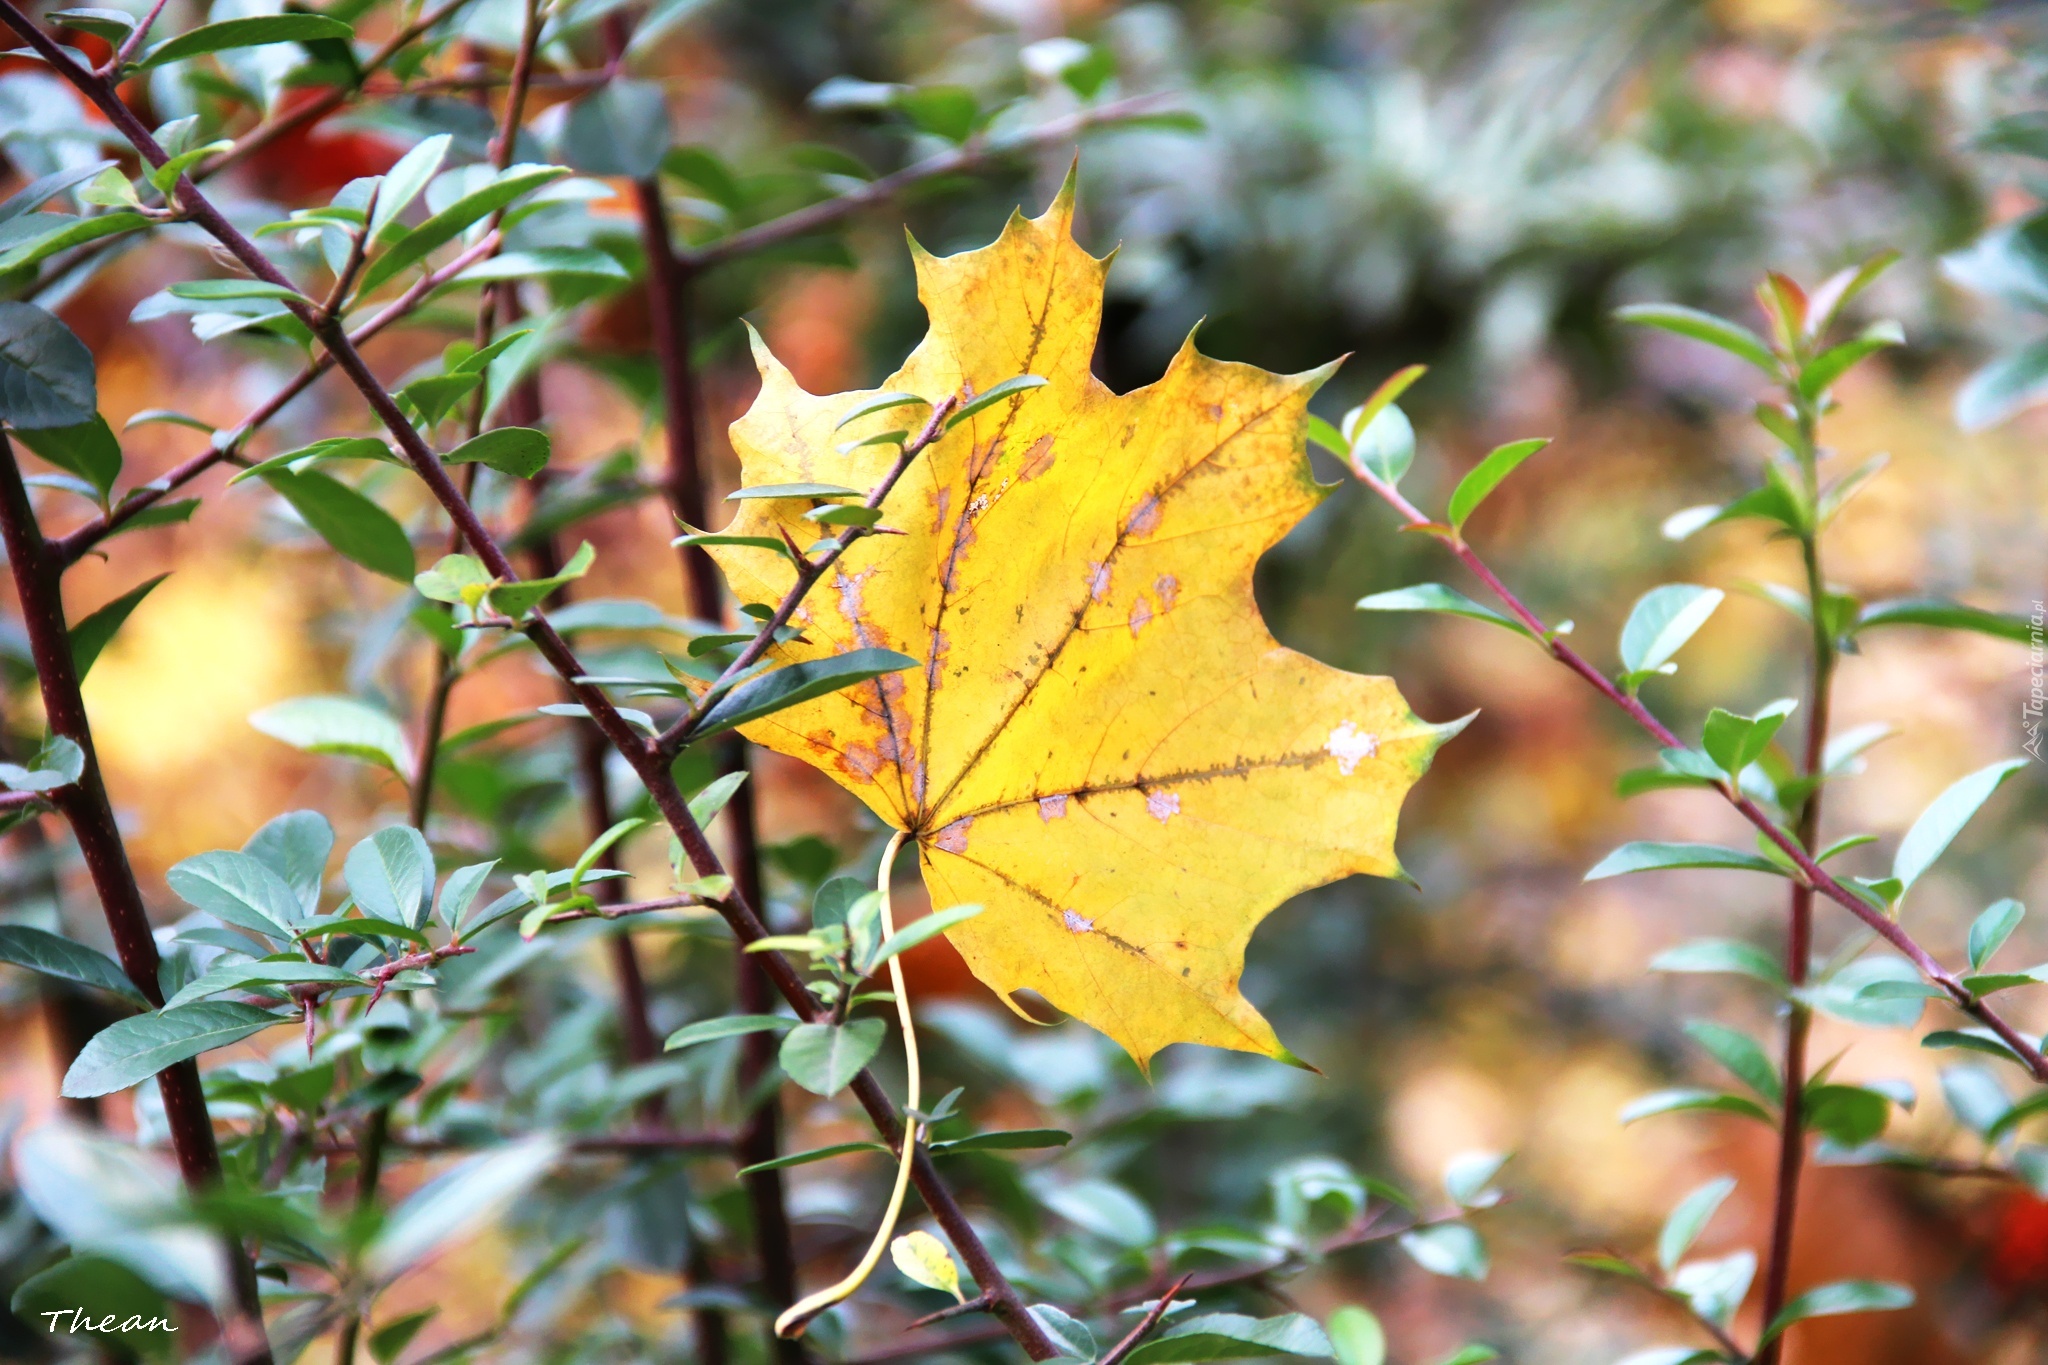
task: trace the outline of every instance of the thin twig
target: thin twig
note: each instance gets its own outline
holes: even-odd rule
[[[155,0],[149,10],[135,25],[128,35],[110,57],[106,65],[99,74],[108,78],[117,77],[146,38],[169,0]]]
[[[1100,1358],[1098,1365],[1119,1365],[1144,1339],[1158,1324],[1172,1307],[1176,1297],[1194,1277],[1193,1272],[1188,1272],[1162,1293],[1155,1304],[1140,1320],[1125,1337]]]
[[[133,490],[109,512],[49,542],[58,563],[68,567],[143,511],[215,466],[233,460],[247,440],[334,366],[334,355],[325,352],[275,393],[233,429],[215,435],[208,449],[173,468],[159,479]],[[359,347],[415,311],[431,294],[495,250],[500,238],[491,233],[403,292],[348,336]]]
[[[652,746],[657,754],[672,757],[690,740],[693,731],[734,681],[765,655],[810,590],[854,543],[875,531],[868,526],[850,525],[838,535],[820,557],[795,552],[796,579],[771,616],[693,707],[657,737]],[[959,400],[951,394],[934,405],[931,416],[917,434],[904,444],[895,463],[861,505],[876,511],[919,454],[944,435],[947,419]]]
[[[1989,1028],[2011,1049],[2037,1081],[2048,1084],[2048,1061],[2038,1047],[1969,990],[1895,921],[1841,885],[1812,858],[1796,839],[1749,798],[1725,780],[1715,784],[1715,789],[1790,861],[1806,884],[1846,909],[1904,955],[1932,983],[1943,989],[1958,1008]],[[1462,540],[1445,542],[1449,550],[1476,576],[1553,657],[1573,671],[1656,740],[1662,749],[1688,747],[1636,698],[1623,691],[1547,627]],[[1415,527],[1434,526],[1401,492],[1355,462],[1350,472]]]

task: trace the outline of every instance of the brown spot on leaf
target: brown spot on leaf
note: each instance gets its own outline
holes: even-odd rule
[[[1028,448],[1018,469],[1018,479],[1023,482],[1029,482],[1050,471],[1054,463],[1054,437],[1049,434],[1041,437]]]
[[[949,853],[964,854],[968,845],[968,832],[973,820],[972,816],[961,818],[944,827],[935,837],[933,841],[934,846]]]

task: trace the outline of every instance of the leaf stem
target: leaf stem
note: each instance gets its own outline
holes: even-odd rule
[[[840,1281],[797,1302],[777,1317],[774,1328],[778,1336],[799,1337],[813,1318],[855,1294],[875,1269],[890,1243],[901,1212],[916,1155],[919,1132],[918,1120],[905,1116],[899,1141],[900,1159],[890,1199],[867,1252],[852,1271]],[[899,953],[889,958],[888,967],[903,1036],[906,1070],[906,1111],[915,1111],[921,1106],[921,1069],[916,1034]],[[892,867],[908,832],[894,831],[883,854],[877,880],[883,942],[895,933],[890,890]]]

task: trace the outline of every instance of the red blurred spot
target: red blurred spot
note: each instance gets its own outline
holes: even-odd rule
[[[286,203],[327,199],[350,180],[385,173],[403,152],[402,147],[372,132],[330,128],[331,114],[283,135],[259,151],[244,164],[240,173],[258,193]],[[278,112],[281,116],[328,93],[320,89],[299,89],[287,92]]]
[[[2024,1192],[2010,1195],[1999,1212],[1997,1227],[1993,1236],[1988,1274],[1994,1284],[2009,1292],[2048,1290],[2048,1201]]]

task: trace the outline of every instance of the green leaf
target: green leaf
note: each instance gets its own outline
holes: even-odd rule
[[[1387,1343],[1384,1329],[1376,1316],[1363,1306],[1347,1305],[1334,1310],[1325,1321],[1325,1331],[1331,1343],[1332,1353],[1339,1365],[1385,1365]]]
[[[700,827],[707,826],[723,810],[747,779],[748,773],[743,770],[721,775],[688,800],[688,807],[693,818]]]
[[[684,1026],[670,1034],[664,1044],[664,1050],[673,1051],[696,1045],[759,1032],[784,1030],[795,1026],[798,1021],[784,1016],[766,1015],[727,1015],[700,1021]]]
[[[1801,395],[1810,401],[1817,401],[1852,367],[1878,351],[1905,343],[1904,334],[1896,322],[1877,322],[1855,338],[1832,347],[1806,363],[1798,375],[1797,384]]]
[[[92,612],[71,627],[69,637],[74,666],[80,679],[85,677],[100,654],[139,603],[170,574],[164,573],[150,579]]]
[[[2004,421],[2048,395],[2048,338],[2039,339],[2000,356],[1973,373],[1956,394],[1954,412],[1956,423],[1967,432],[1980,431]]]
[[[756,1173],[784,1169],[857,1153],[889,1153],[891,1149],[877,1142],[853,1141],[786,1155],[742,1167],[738,1173],[742,1177]]]
[[[152,1005],[116,962],[100,952],[66,938],[25,925],[0,925],[0,961],[44,975],[105,991],[145,1010]]]
[[[33,265],[59,252],[94,241],[149,227],[152,220],[140,214],[126,211],[116,211],[90,217],[69,218],[59,215],[38,215],[52,220],[52,225],[33,236],[12,245],[0,254],[0,271],[14,271]]]
[[[1481,1343],[1470,1343],[1461,1347],[1436,1363],[1436,1365],[1482,1365],[1500,1358],[1500,1352],[1491,1346]]]
[[[272,471],[282,469],[290,472],[293,466],[333,460],[364,460],[404,466],[404,462],[393,456],[388,446],[380,439],[365,437],[331,437],[270,457],[237,473],[227,482],[230,487],[252,478],[263,478]]]
[[[2016,1103],[2006,1103],[1988,1125],[1971,1125],[1979,1128],[1986,1142],[1994,1145],[2000,1142],[2022,1122],[2048,1110],[2048,1090],[2038,1090]],[[1944,1072],[1945,1089],[1949,1072]],[[1951,1109],[1957,1108],[1952,1096]],[[1964,1068],[1952,1068],[1953,1072]]]
[[[268,299],[291,302],[312,302],[296,289],[257,279],[239,277],[181,282],[170,285],[166,292],[177,298],[196,300]]]
[[[1396,485],[1412,466],[1416,444],[1415,432],[1407,415],[1396,405],[1389,403],[1356,430],[1351,439],[1351,461],[1391,487]],[[1347,420],[1346,433],[1355,431]]]
[[[1092,1332],[1085,1324],[1056,1306],[1048,1304],[1033,1304],[1026,1310],[1060,1353],[1060,1361],[1093,1362],[1098,1355],[1097,1344]]]
[[[1460,531],[1472,512],[1522,463],[1549,444],[1549,438],[1533,438],[1498,446],[1460,480],[1449,501],[1447,515],[1453,529]]]
[[[1726,973],[1746,976],[1781,990],[1787,988],[1787,979],[1777,960],[1768,952],[1750,943],[1734,940],[1709,938],[1689,941],[1658,954],[1649,963],[1650,970],[1671,973]]]
[[[824,526],[838,526],[847,525],[871,527],[879,523],[882,516],[881,510],[863,505],[850,505],[841,504],[814,508],[804,514],[806,519]]]
[[[1913,1291],[1905,1286],[1872,1280],[1845,1280],[1822,1285],[1795,1297],[1766,1328],[1759,1345],[1769,1344],[1796,1322],[1817,1317],[1900,1310],[1912,1305],[1915,1298]]]
[[[1921,1037],[1921,1047],[1929,1049],[1948,1049],[1974,1051],[2024,1065],[2023,1061],[2008,1045],[1989,1029],[1979,1028],[1937,1030]]]
[[[376,243],[435,177],[443,164],[452,141],[452,134],[443,133],[423,139],[406,152],[384,175],[378,189],[374,211],[367,225],[369,239]]]
[[[1737,780],[1743,771],[1762,757],[1787,717],[1796,709],[1797,702],[1784,698],[1764,708],[1754,717],[1740,716],[1718,707],[1712,708],[1704,725],[1702,747],[1724,774]]]
[[[348,25],[335,19],[314,14],[288,13],[225,20],[191,29],[150,48],[131,70],[148,70],[177,61],[214,52],[286,42],[303,43],[324,40],[348,41],[354,34]]]
[[[421,1329],[439,1313],[438,1305],[403,1315],[380,1326],[370,1334],[367,1343],[373,1360],[379,1365],[392,1365],[404,1351]]]
[[[919,405],[929,409],[932,405],[929,401],[918,395],[905,392],[893,391],[878,394],[863,401],[845,415],[835,424],[834,431],[840,430],[861,418],[877,413],[911,405]]]
[[[792,552],[786,543],[774,537],[761,537],[698,533],[690,533],[671,540],[671,545],[679,547],[738,546],[768,550],[780,554],[786,558],[792,558]]]
[[[530,1137],[492,1149],[461,1163],[410,1195],[390,1215],[365,1252],[366,1269],[378,1280],[388,1280],[498,1217],[531,1189],[562,1154],[559,1144],[549,1137]]]
[[[166,877],[171,890],[189,904],[226,922],[268,938],[286,941],[305,912],[298,895],[284,879],[257,858],[241,852],[212,851],[183,860],[171,868]]]
[[[1777,361],[1770,348],[1761,337],[1741,325],[1698,310],[1671,304],[1630,305],[1617,310],[1615,315],[1620,321],[1653,327],[1705,342],[1739,358],[1774,376],[1778,373]]]
[[[1426,583],[1371,595],[1359,600],[1355,607],[1360,610],[1395,612],[1434,612],[1460,616],[1497,625],[1521,635],[1528,635],[1520,624],[1503,614],[1479,603],[1450,587],[1435,583]]]
[[[1780,876],[1786,875],[1785,870],[1774,862],[1757,854],[1715,845],[1640,841],[1627,844],[1611,853],[1585,875],[1587,881],[1643,871],[1696,868],[1746,870]]]
[[[878,1051],[887,1031],[881,1019],[863,1018],[842,1025],[820,1024],[801,1024],[788,1033],[778,1054],[783,1070],[797,1085],[827,1098],[844,1088]]]
[[[1883,1133],[1890,1119],[1891,1101],[1885,1094],[1859,1086],[1835,1084],[1808,1085],[1802,1094],[1802,1105],[1808,1126],[1844,1147],[1855,1148],[1873,1141]]]
[[[1710,1181],[1693,1190],[1676,1205],[1662,1227],[1657,1244],[1658,1262],[1667,1275],[1674,1271],[1697,1240],[1707,1224],[1737,1186],[1735,1178],[1723,1176]]]
[[[1007,379],[976,395],[955,409],[946,420],[945,430],[949,431],[961,423],[1002,401],[1048,384],[1048,380],[1040,376],[1025,374]]]
[[[788,483],[743,487],[728,495],[725,501],[784,498],[810,498],[814,499],[843,498],[864,499],[867,495],[858,490],[838,485],[819,483]]]
[[[415,575],[413,582],[415,590],[428,600],[476,608],[496,581],[478,559],[465,554],[450,554],[437,561],[431,568]]]
[[[984,907],[977,905],[961,905],[932,913],[906,926],[883,940],[866,966],[870,972],[891,959],[982,913]]]
[[[443,924],[453,931],[460,929],[463,918],[497,865],[497,859],[489,862],[464,866],[451,873],[443,884],[436,901],[436,909]]]
[[[27,766],[0,762],[0,783],[14,790],[38,792],[52,791],[79,781],[84,771],[84,752],[77,743],[60,734],[48,738]]]
[[[34,179],[0,203],[0,224],[38,210],[55,198],[115,167],[115,162],[101,160],[80,164]]]
[[[422,833],[412,826],[393,826],[380,830],[355,845],[344,860],[343,876],[352,897],[363,912],[375,918],[399,922],[417,930],[426,925],[435,879],[434,857]]]
[[[213,995],[246,987],[270,984],[319,984],[343,986],[364,984],[361,977],[343,969],[302,960],[241,962],[215,967],[182,988],[166,1002],[165,1010],[175,1010]]]
[[[279,469],[263,475],[264,482],[286,499],[308,525],[339,553],[373,572],[410,584],[416,569],[413,547],[403,528],[388,512],[364,494],[323,474],[310,470],[294,473]]]
[[[594,561],[595,551],[589,542],[583,542],[577,551],[558,573],[550,577],[501,585],[491,589],[489,599],[492,606],[508,617],[519,619],[563,586],[584,576]]]
[[[409,782],[414,763],[401,725],[386,712],[367,703],[346,696],[310,696],[279,702],[250,715],[250,724],[259,731],[306,752],[344,756],[386,768]]]
[[[1620,1122],[1626,1125],[1657,1115],[1681,1112],[1716,1112],[1740,1115],[1771,1124],[1771,1114],[1754,1101],[1742,1096],[1696,1088],[1673,1088],[1650,1093],[1624,1106],[1619,1115]]]
[[[1725,596],[1723,591],[1686,584],[1666,584],[1653,589],[1637,601],[1620,636],[1620,655],[1624,668],[1631,674],[1646,674],[1660,670],[1711,616]]]
[[[2007,898],[1994,903],[1979,915],[1971,926],[1968,943],[1969,961],[1973,972],[1981,971],[1990,959],[2009,938],[2024,917],[2025,908],[2017,899]]]
[[[1742,1250],[1716,1259],[1690,1262],[1679,1267],[1670,1278],[1670,1289],[1691,1306],[1698,1316],[1725,1328],[1743,1302],[1755,1274],[1757,1263],[1754,1252]]]
[[[1073,1136],[1064,1130],[1043,1128],[992,1131],[931,1143],[929,1149],[933,1156],[955,1155],[981,1151],[1031,1150],[1066,1146]]]
[[[759,676],[732,689],[711,708],[691,734],[693,741],[731,729],[807,700],[914,666],[916,661],[906,655],[882,648],[866,648],[831,657],[792,664]]]
[[[1889,955],[1872,955],[1848,964],[1808,989],[1805,996],[1815,1009],[1866,1028],[1910,1028],[1920,1017],[1924,993],[1904,993],[1904,986],[1921,983],[1918,969],[1902,958]]]
[[[583,279],[627,281],[632,277],[613,255],[596,248],[554,247],[512,252],[503,252],[464,269],[457,278],[463,284],[478,284],[504,280],[519,280],[575,277]]]
[[[485,376],[477,371],[459,370],[416,379],[397,391],[396,396],[402,407],[411,410],[422,427],[431,427],[441,422],[455,406],[485,382]]]
[[[1913,598],[1874,603],[1864,607],[1855,619],[1853,631],[1858,632],[1879,626],[1910,625],[1969,631],[2024,644],[2031,642],[2033,627],[2025,617],[1991,611],[1937,598]]]
[[[2009,778],[2026,765],[2024,759],[2009,759],[1987,766],[1951,784],[1922,812],[1904,837],[1894,857],[1892,876],[1901,883],[1900,896],[1933,864],[1982,805]]]
[[[90,352],[62,321],[34,304],[0,300],[0,417],[17,431],[72,427],[97,419],[96,369]]]
[[[550,441],[546,434],[533,428],[513,426],[494,428],[467,441],[442,457],[447,465],[477,462],[505,474],[524,479],[533,477],[546,467],[550,457]]]
[[[563,167],[532,165],[513,166],[487,184],[462,197],[409,232],[373,260],[364,271],[358,294],[365,295],[440,247],[454,240],[463,230],[569,172]]]
[[[654,81],[613,78],[570,107],[561,140],[563,157],[577,169],[594,175],[646,180],[655,175],[672,143],[670,115],[662,86]]]
[[[1483,1242],[1472,1228],[1462,1223],[1448,1223],[1418,1228],[1399,1237],[1399,1247],[1425,1270],[1444,1277],[1483,1280],[1489,1271],[1489,1261]]]
[[[1125,1358],[1131,1365],[1166,1365],[1170,1363],[1289,1356],[1328,1359],[1336,1353],[1332,1341],[1312,1318],[1299,1312],[1263,1319],[1233,1313],[1210,1313],[1184,1320],[1142,1345]]]
[[[123,457],[119,442],[103,418],[96,414],[88,421],[74,425],[17,431],[20,440],[45,461],[84,479],[96,489],[102,501],[108,497],[122,469]]]
[[[1774,1104],[1780,1103],[1783,1097],[1782,1084],[1775,1064],[1756,1041],[1744,1033],[1710,1021],[1694,1020],[1684,1026],[1687,1033],[1727,1069],[1758,1095]]]
[[[286,1020],[280,1016],[246,1005],[227,1002],[209,1002],[123,1019],[95,1035],[82,1049],[64,1077],[62,1092],[68,1098],[94,1098],[134,1086],[163,1070],[212,1049],[226,1046]]]

